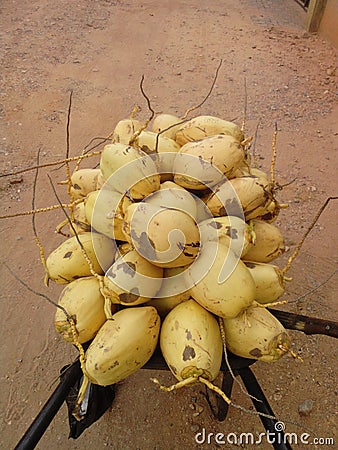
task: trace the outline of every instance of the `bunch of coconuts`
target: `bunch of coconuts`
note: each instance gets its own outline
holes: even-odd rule
[[[47,279],[65,285],[59,299],[55,320],[56,330],[69,342],[90,343],[84,355],[82,367],[86,380],[99,385],[114,384],[138,370],[150,359],[158,344],[169,368],[179,383],[212,382],[220,371],[224,345],[235,355],[272,363],[290,351],[291,341],[284,327],[265,307],[283,296],[286,278],[282,270],[271,262],[285,251],[282,233],[273,223],[282,208],[274,196],[275,186],[266,173],[251,166],[245,138],[241,129],[234,123],[212,116],[199,116],[186,121],[169,114],[159,114],[148,127],[134,118],[122,120],[116,125],[111,141],[102,151],[99,169],[77,169],[71,177],[70,196],[76,206],[72,209],[70,230],[73,236],[64,241],[46,260]],[[76,330],[70,324],[69,317],[73,319]]]

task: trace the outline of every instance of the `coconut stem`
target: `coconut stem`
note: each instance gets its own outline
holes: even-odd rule
[[[290,256],[286,265],[281,271],[283,275],[289,270],[294,260],[297,256],[306,238],[313,228],[326,207],[331,200],[334,200],[338,199],[337,195],[332,197],[328,197],[315,216],[312,222],[304,234],[302,238],[298,244],[297,244],[296,248],[291,256]]]
[[[244,111],[242,125],[241,129],[243,133],[243,135],[245,134],[245,130],[247,115],[247,86],[246,77],[244,77]]]
[[[77,331],[74,319],[68,315],[67,318],[71,328],[72,336],[74,345],[76,346],[79,352],[79,358],[81,366],[83,373],[85,372],[85,353],[83,348],[81,344],[78,339],[78,331]]]
[[[35,170],[40,168],[44,168],[59,165],[64,164],[68,162],[72,162],[79,161],[83,159],[101,155],[102,151],[103,150],[98,150],[100,151],[95,151],[78,156],[68,158],[52,162],[39,165],[36,165],[25,169],[21,169],[17,171],[9,172],[4,174],[0,174],[0,178],[11,176],[15,176],[29,171]]]
[[[209,381],[202,377],[198,377],[198,381],[204,384],[210,389],[215,392],[222,397],[223,400],[230,405],[231,404],[232,404],[231,400],[228,398],[222,390],[213,384]]]
[[[107,293],[107,289],[105,289],[103,276],[99,282],[100,286],[100,291],[104,298],[104,312],[106,316],[107,320],[111,319],[113,318],[112,309],[112,301],[111,296],[116,296],[118,301],[119,300],[118,296],[115,293],[111,292]],[[119,301],[115,302],[119,304]]]
[[[282,344],[281,344],[277,346],[279,347],[278,348],[284,352],[286,353],[290,353],[292,357],[301,361],[302,363],[303,361],[303,359],[297,354],[290,349],[289,349]]]
[[[69,97],[69,102],[67,118],[66,131],[66,159],[70,158],[69,157],[70,149],[70,124],[71,116],[72,98],[73,92],[71,89]],[[74,200],[74,196],[72,193],[71,189],[73,185],[72,183],[69,162],[66,162],[65,166],[66,166],[67,189],[67,192],[71,202],[71,204]],[[71,220],[73,221],[74,219],[74,211],[73,206],[69,208]]]
[[[254,168],[258,168],[258,166],[256,158],[256,145],[258,133],[258,131],[260,123],[260,119],[259,119],[256,127],[253,142],[252,151],[251,153],[253,166]]]
[[[250,220],[248,224],[248,231],[250,238],[250,243],[254,245],[255,245],[256,241],[256,234],[254,230],[254,221],[252,220]]]
[[[231,400],[227,397],[221,389],[214,385],[209,381],[202,377],[200,376],[194,375],[190,377],[175,384],[171,386],[167,387],[161,384],[157,378],[151,378],[151,379],[155,384],[159,385],[160,389],[166,391],[166,392],[170,392],[177,389],[185,387],[198,381],[199,382],[206,385],[207,387],[215,392],[222,397],[224,401],[230,405],[231,404]]]
[[[195,383],[199,378],[196,374],[192,376],[168,387],[161,384],[159,380],[156,378],[150,378],[151,382],[152,381],[159,386],[161,390],[163,390],[167,392],[170,392],[174,390],[182,388],[191,384]]]
[[[280,300],[282,301],[278,301],[269,303],[265,303],[253,302],[254,305],[258,307],[266,308],[275,307],[275,306],[287,304],[289,302],[286,300]]]
[[[277,140],[277,123],[275,123],[275,130],[273,136],[272,145],[272,149],[273,151],[271,164],[270,169],[270,180],[272,185],[274,186],[275,184],[275,166],[277,154],[276,142]]]
[[[47,286],[48,284],[49,276],[45,258],[44,249],[38,236],[37,230],[35,222],[35,214],[33,211],[32,218],[32,227],[35,241],[37,246],[39,250],[40,258],[42,264],[45,272],[45,282]],[[36,171],[33,184],[32,204],[32,209],[34,212],[35,208],[35,201],[36,187],[38,178],[38,174],[39,170],[37,167]],[[39,165],[40,157],[40,150],[42,149],[39,149],[37,155],[37,166]]]
[[[65,208],[69,208],[74,205],[78,203],[84,201],[81,199],[76,201],[72,204],[62,204],[62,207],[60,204],[42,208],[32,209],[31,210],[7,215],[0,216],[0,219],[15,218],[13,217],[26,216],[31,215],[39,213],[47,212],[58,209],[63,207]]]
[[[140,83],[140,89],[143,96],[146,99],[148,108],[151,114],[144,124],[132,137],[129,142],[129,145],[132,145],[140,134],[141,134],[141,132],[145,130],[150,122],[153,118],[155,114],[155,112],[153,109],[149,98],[145,92],[143,86],[144,79],[144,75],[142,75]]]
[[[130,119],[134,119],[135,117],[138,113],[140,109],[141,108],[137,105],[135,105],[132,112],[130,116]]]
[[[250,136],[248,137],[241,142],[240,144],[244,147],[252,142],[253,138],[254,137]]]
[[[220,69],[223,62],[222,58],[215,72],[214,78],[212,82],[211,86],[206,96],[205,97],[199,104],[188,109],[186,111],[182,119],[186,119],[187,116],[193,111],[201,107],[207,100],[211,94],[216,82],[218,75],[218,73]]]
[[[72,414],[76,419],[77,421],[81,421],[84,417],[81,413],[81,406],[84,399],[90,382],[88,377],[84,374],[83,380],[80,387],[75,405]]]

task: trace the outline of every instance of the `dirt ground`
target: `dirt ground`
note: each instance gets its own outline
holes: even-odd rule
[[[246,135],[257,135],[255,150],[259,165],[269,171],[274,126],[278,124],[277,178],[281,185],[290,183],[277,196],[290,207],[281,213],[277,223],[283,231],[289,251],[278,263],[282,265],[327,197],[337,195],[336,187],[338,118],[337,97],[336,49],[321,37],[306,33],[303,28],[305,13],[295,1],[228,0],[114,1],[2,0],[1,5],[1,153],[2,173],[7,173],[34,166],[39,148],[43,164],[64,158],[66,149],[66,124],[69,93],[73,91],[70,131],[70,155],[77,156],[93,137],[109,135],[118,120],[128,117],[136,103],[141,106],[140,119],[146,119],[149,113],[139,87],[141,76],[145,76],[144,87],[154,110],[182,115],[188,107],[198,104],[208,92],[220,58],[223,62],[213,93],[200,111],[242,123],[246,103]],[[236,444],[196,444],[195,434],[205,429],[207,433],[254,433],[264,431],[259,418],[232,408],[225,422],[215,422],[199,386],[169,394],[160,391],[148,378],[157,375],[164,384],[174,383],[170,373],[142,370],[120,384],[112,408],[77,440],[68,440],[67,407],[62,407],[38,445],[38,449],[156,449],[235,448]],[[53,323],[54,307],[25,289],[1,263],[2,292],[0,323],[1,335],[0,448],[7,450],[15,446],[55,387],[60,368],[74,360],[78,352],[55,334]],[[316,437],[335,437],[337,345],[333,338],[325,336],[307,336],[300,332],[291,332],[294,350],[302,356],[304,363],[286,357],[273,365],[255,363],[253,369],[276,415],[282,419],[302,423],[305,429],[286,423],[286,431],[301,434],[307,428],[315,429]],[[291,302],[282,309],[325,319],[337,320],[337,276],[336,204],[333,200],[328,206],[311,233],[289,274],[293,277],[285,296]],[[45,288],[43,282],[44,272],[33,237],[31,216],[1,219],[2,260],[29,286],[56,299],[61,288],[55,285]],[[31,210],[34,172],[25,172],[19,175],[1,178],[1,215]],[[60,210],[36,215],[36,225],[47,255],[64,239],[53,230],[63,218]],[[64,168],[54,171],[50,168],[39,171],[36,207],[57,204],[46,174],[51,174],[55,183],[65,178]],[[235,385],[232,397],[236,403],[252,409],[251,401]],[[298,407],[306,400],[313,400],[313,408],[307,416],[299,416]],[[83,166],[93,167],[97,161],[86,161]],[[312,445],[312,448],[334,448],[327,445]],[[65,190],[59,187],[62,198],[66,200]],[[273,448],[266,442],[259,449]],[[259,448],[253,445],[243,445],[242,448]],[[297,448],[308,448],[302,443]]]

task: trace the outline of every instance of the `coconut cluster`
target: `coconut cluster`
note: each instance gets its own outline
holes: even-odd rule
[[[200,116],[185,121],[171,114],[159,114],[147,127],[135,118],[121,120],[116,126],[111,140],[102,151],[99,169],[78,169],[71,177],[70,197],[75,204],[71,216],[71,236],[50,254],[46,262],[48,279],[65,286],[60,296],[55,318],[56,330],[68,341],[74,343],[74,332],[69,323],[69,317],[73,317],[78,343],[90,343],[84,358],[84,373],[91,382],[102,385],[114,384],[142,367],[151,357],[158,343],[169,368],[178,381],[201,377],[212,382],[220,372],[224,340],[228,349],[236,355],[268,362],[275,361],[290,350],[290,339],[285,329],[265,306],[279,299],[284,293],[286,279],[281,269],[272,262],[285,251],[283,235],[274,222],[282,208],[275,196],[275,186],[267,174],[251,165],[246,139],[240,127],[234,123],[212,116]]]

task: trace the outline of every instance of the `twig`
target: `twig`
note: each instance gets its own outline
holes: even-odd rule
[[[297,299],[290,300],[289,299],[288,304],[298,302],[309,295],[310,295],[315,292],[327,283],[337,274],[338,270],[336,269],[328,278],[312,289],[299,297],[295,298]]]
[[[5,215],[0,216],[0,219],[14,218],[15,217],[26,216],[39,213],[52,211],[57,209],[64,208],[69,208],[83,201],[83,199],[78,199],[71,204],[53,205],[48,207],[38,208],[31,210]]]
[[[328,197],[324,204],[321,207],[315,216],[312,222],[297,245],[295,250],[291,256],[290,256],[286,265],[281,271],[283,275],[289,270],[292,264],[292,263],[297,256],[305,240],[315,225],[318,220],[320,216],[323,212],[328,204],[331,200],[337,200],[338,196],[331,196],[333,197]]]
[[[73,340],[74,345],[76,346],[79,352],[79,358],[82,370],[85,375],[85,353],[83,348],[81,344],[78,339],[78,332],[76,328],[75,320],[67,311],[62,305],[60,305],[49,298],[48,296],[33,289],[26,283],[17,276],[9,267],[5,262],[4,264],[5,266],[17,281],[21,284],[28,290],[37,296],[42,297],[54,306],[62,310],[63,314],[64,313],[71,328]]]
[[[179,125],[182,125],[188,121],[188,119],[185,119],[181,121],[173,124],[162,130],[158,132],[156,138],[155,153],[158,153],[158,150],[159,138],[161,134]]]
[[[48,277],[48,270],[46,262],[45,254],[44,253],[44,249],[38,236],[38,235],[35,222],[35,212],[34,214],[35,206],[35,200],[36,188],[38,176],[39,169],[37,167],[36,171],[33,184],[32,205],[33,214],[32,215],[32,227],[35,241],[38,248],[39,249],[40,259],[45,271],[46,277]],[[40,153],[41,149],[40,147],[37,154],[37,166],[39,166]]]
[[[82,151],[81,156],[82,158],[82,156],[87,154],[106,142],[109,142],[113,133],[109,133],[111,134],[106,137],[96,137],[92,138]],[[74,170],[78,170],[80,163],[83,159],[78,159],[77,164]],[[52,169],[51,172],[59,170],[65,165],[63,164],[56,168]],[[97,140],[99,139],[102,141],[90,147],[90,146],[93,141]]]
[[[58,308],[61,309],[68,319],[72,318],[71,317],[68,313],[64,307],[58,304],[54,301],[48,297],[48,296],[33,289],[25,282],[18,277],[15,273],[7,264],[8,263],[4,263],[4,264],[7,269],[17,281],[21,284],[28,290],[37,296],[41,297],[48,301],[49,303]]]
[[[275,183],[277,184],[277,188],[281,190],[290,185],[294,183],[297,179],[295,176],[295,178],[288,182],[284,184]]]
[[[39,169],[53,166],[67,163],[68,162],[73,162],[81,160],[95,156],[99,156],[102,152],[102,150],[98,150],[100,151],[96,151],[82,155],[73,157],[48,163],[42,164],[37,166],[33,166],[28,168],[3,174],[0,174],[0,178],[6,177],[9,176],[15,176],[22,173]]]
[[[279,421],[293,425],[294,425],[311,433],[314,435],[318,434],[315,431],[310,428],[306,427],[302,424],[298,422],[293,421],[283,418],[278,417],[261,412],[250,410],[242,406],[231,402],[229,405],[246,413],[257,416],[264,417],[270,419]]]
[[[220,69],[223,62],[222,58],[216,70],[212,84],[207,94],[203,100],[197,105],[192,107],[187,110],[182,118],[183,119],[184,119],[193,111],[199,108],[207,101],[211,94],[215,85],[218,75]]]
[[[144,79],[144,75],[142,75],[140,83],[140,89],[143,96],[146,99],[148,108],[151,113],[151,115],[149,119],[148,118],[148,123],[151,121],[155,114],[155,112],[152,107],[151,104],[150,100],[146,93],[145,92],[143,87]]]
[[[247,114],[247,88],[246,77],[244,77],[244,115],[241,129],[243,133],[244,136],[245,134],[245,130]]]
[[[145,92],[143,87],[144,79],[144,75],[142,75],[140,83],[140,89],[143,96],[146,99],[148,108],[151,114],[144,124],[132,137],[129,142],[129,145],[132,145],[140,134],[145,130],[150,122],[153,118],[155,114],[155,112],[153,109],[149,98]]]
[[[270,181],[273,187],[275,184],[275,166],[277,154],[277,150],[276,145],[278,128],[277,127],[277,121],[275,124],[275,129],[273,137],[272,145],[272,149],[273,151],[270,169]]]
[[[70,158],[69,157],[70,151],[70,125],[71,115],[72,99],[73,91],[71,90],[70,92],[67,118],[66,133],[66,159]],[[70,203],[72,204],[74,200],[74,195],[72,191],[72,188],[73,184],[71,179],[71,175],[69,162],[66,162],[66,172],[67,188],[67,192],[70,199]],[[71,221],[74,221],[74,209],[75,208],[71,207],[69,209]],[[78,160],[77,165],[79,165],[79,161]]]
[[[256,159],[256,145],[258,137],[258,132],[260,124],[260,120],[259,118],[255,131],[254,138],[252,146],[252,154],[253,164],[255,168],[259,168],[258,167]]]
[[[73,91],[71,90],[70,92],[67,118],[66,133],[66,159],[69,158],[70,148],[70,125],[71,113],[72,99]],[[66,171],[69,189],[70,192],[71,180],[71,179],[69,163],[67,161],[66,166]]]

